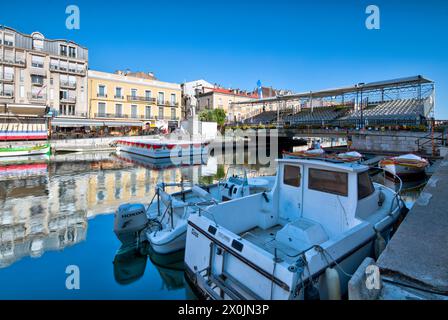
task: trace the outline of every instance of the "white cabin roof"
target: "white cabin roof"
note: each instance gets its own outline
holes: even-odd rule
[[[286,164],[290,163],[291,164],[297,164],[317,166],[324,168],[336,170],[341,171],[352,172],[356,173],[366,171],[370,168],[368,166],[359,164],[358,163],[338,162],[329,160],[309,159],[304,159],[300,158],[296,159],[289,158],[287,159],[279,159],[275,160],[280,164],[281,163]]]

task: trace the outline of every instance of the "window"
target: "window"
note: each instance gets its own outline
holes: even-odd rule
[[[158,103],[159,105],[163,105],[164,103],[164,94],[163,92],[159,92],[158,95]]]
[[[98,96],[101,97],[106,97],[106,87],[103,85],[99,85],[98,88]]]
[[[151,117],[151,108],[150,106],[146,106],[145,109],[145,117],[146,119],[150,119]]]
[[[16,51],[16,63],[18,63],[24,65],[25,63],[25,53],[21,51]]]
[[[68,91],[66,90],[60,90],[60,94],[59,96],[60,100],[67,100],[68,98]]]
[[[67,56],[67,46],[65,45],[60,45],[60,55],[63,56]]]
[[[50,90],[50,99],[53,100],[54,98],[54,90],[52,87]]]
[[[71,76],[71,74],[68,78],[68,82],[70,87],[76,87],[76,78],[75,76]]]
[[[283,184],[295,187],[300,187],[301,181],[301,172],[300,167],[288,165],[284,165],[283,180]]]
[[[131,89],[131,97],[135,99],[137,95],[137,89]]]
[[[50,69],[54,70],[58,70],[59,68],[59,60],[55,59],[50,59]]]
[[[24,80],[24,70],[22,69],[20,69],[20,76],[19,74],[20,78],[20,81],[23,82]]]
[[[176,108],[171,108],[171,120],[176,120]]]
[[[44,78],[42,77],[44,76],[36,75],[31,75],[31,83],[34,84],[43,85]]]
[[[122,88],[120,87],[116,87],[115,96],[115,98],[121,99],[122,97]]]
[[[12,97],[14,96],[14,88],[12,84],[4,84],[3,91],[3,96]]]
[[[12,67],[4,67],[4,79],[7,80],[13,80],[14,78],[14,68]]]
[[[175,94],[171,94],[171,98],[170,103],[171,101],[171,106],[175,106],[176,104],[176,96]]]
[[[60,66],[59,64],[60,70],[67,71],[68,69],[68,62],[66,61],[60,61]]]
[[[43,68],[44,66],[44,57],[40,56],[35,56],[33,55],[31,60],[32,64],[32,67],[39,68]]]
[[[102,102],[99,102],[98,105],[98,116],[101,117],[105,117],[106,109],[106,104]]]
[[[362,173],[358,174],[358,200],[364,199],[374,193],[375,190],[373,184],[367,171]]]
[[[24,86],[22,85],[20,85],[19,90],[20,94],[20,98],[24,98],[25,97],[25,93]]]
[[[117,118],[123,117],[122,116],[122,104],[116,104],[115,107],[115,113]]]
[[[150,90],[146,90],[145,93],[145,97],[146,101],[149,101],[151,98],[151,92]]]
[[[164,117],[164,109],[163,107],[159,107],[158,117],[159,119],[163,119]]]
[[[348,196],[348,177],[347,173],[338,172],[316,169],[309,169],[309,176],[308,189],[333,194],[344,196]]]
[[[82,64],[78,63],[77,66],[77,72],[80,73],[84,73],[84,64]]]
[[[4,45],[10,46],[14,46],[14,41],[15,43],[14,38],[15,38],[13,34],[5,34],[4,37],[5,37],[4,40]]]
[[[76,58],[76,48],[74,47],[69,47],[69,57]]]
[[[33,49],[36,50],[43,50],[44,46],[44,38],[42,34],[38,33],[33,33],[32,36],[33,40],[32,41],[33,45]]]
[[[14,63],[14,51],[10,49],[6,49],[5,47],[4,54],[4,61]]]
[[[137,105],[131,105],[131,117],[133,118],[137,118]]]
[[[75,73],[76,71],[76,63],[69,62],[68,66],[69,72],[71,72]]]

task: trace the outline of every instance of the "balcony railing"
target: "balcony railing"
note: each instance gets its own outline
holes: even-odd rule
[[[14,96],[14,91],[0,91],[0,98],[13,98]]]
[[[103,94],[97,93],[97,97],[100,98],[107,98],[107,94]]]
[[[46,94],[36,93],[29,93],[28,95],[28,99],[30,100],[39,101],[46,101]]]
[[[178,107],[178,102],[166,101],[162,101],[158,100],[157,103],[158,106],[174,107]]]
[[[26,64],[25,60],[21,59],[7,58],[0,58],[0,63],[9,65],[20,66],[25,66]]]
[[[117,99],[123,100],[124,98],[124,96],[120,95],[114,95],[114,98]]]
[[[76,88],[77,84],[76,86],[76,82],[62,81],[60,83],[60,87],[70,88],[74,88],[72,89]]]
[[[56,65],[50,65],[50,70],[52,71],[63,72],[67,72],[80,75],[84,75],[85,73],[85,69],[81,70],[77,69],[70,69]]]
[[[170,116],[155,116],[155,119],[158,120],[162,120],[177,121],[179,120],[179,118],[177,115],[176,117]]]
[[[94,117],[99,118],[129,118],[129,115],[125,114],[117,113],[96,113],[95,112]]]
[[[60,100],[61,102],[72,103],[76,103],[76,97],[62,97]]]
[[[138,96],[128,95],[127,98],[128,101],[140,101],[144,102],[155,103],[156,99],[151,97],[142,96]]]

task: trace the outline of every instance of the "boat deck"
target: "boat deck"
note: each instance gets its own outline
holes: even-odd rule
[[[283,243],[276,240],[276,233],[284,227],[278,224],[278,225],[272,227],[267,229],[262,229],[258,227],[242,233],[240,235],[244,240],[248,241],[257,246],[286,262],[291,263],[297,260],[298,256],[303,250],[297,250]],[[305,251],[308,248],[304,248]]]

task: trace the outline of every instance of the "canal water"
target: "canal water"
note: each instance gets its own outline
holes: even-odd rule
[[[165,256],[147,255],[120,249],[120,243],[113,233],[113,212],[121,203],[132,202],[149,203],[154,194],[154,186],[160,182],[174,182],[211,183],[225,177],[228,165],[217,164],[224,162],[218,157],[209,157],[206,162],[200,161],[191,165],[172,167],[162,164],[156,166],[135,157],[131,158],[113,153],[87,153],[59,155],[24,163],[0,164],[0,299],[195,299],[194,295],[184,280],[183,267],[183,253]],[[256,165],[242,165],[250,170],[251,175],[275,175],[275,167]],[[72,271],[73,266],[79,270],[80,280],[78,290],[67,290],[66,283]],[[409,206],[415,201],[423,185],[415,185],[402,194]],[[172,187],[168,192],[173,192],[177,189]],[[393,182],[387,182],[393,187]]]

